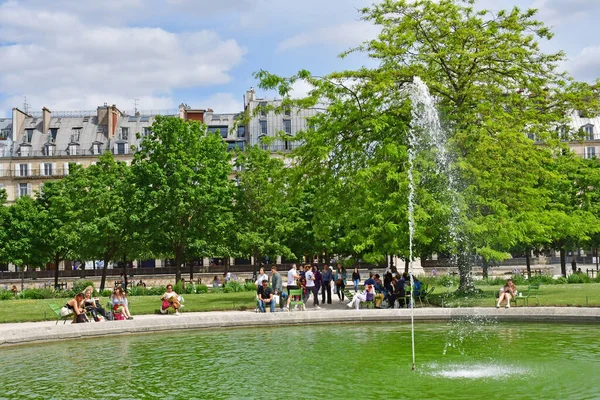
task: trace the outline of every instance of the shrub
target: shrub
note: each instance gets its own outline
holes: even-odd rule
[[[51,288],[32,288],[30,289],[25,289],[20,293],[19,297],[23,299],[50,299],[60,297],[71,297],[68,291],[56,291]],[[69,294],[66,296],[61,296],[61,294]]]
[[[555,284],[556,282],[553,278],[552,276],[546,275],[537,275],[528,280],[529,284]]]
[[[231,281],[226,283],[223,287],[223,291],[224,293],[237,292],[241,292],[245,291],[245,286],[240,283],[236,281]]]
[[[90,286],[94,287],[94,285],[92,281],[76,281],[73,285],[71,289],[70,289],[74,297],[77,293],[83,293],[86,287]],[[97,295],[97,291],[94,289],[93,295]]]
[[[244,289],[246,291],[256,291],[257,289],[256,284],[253,282],[247,282],[246,284],[245,282]]]
[[[9,290],[0,290],[0,300],[7,300],[14,299],[15,297],[13,292]]]
[[[165,293],[166,291],[166,287],[160,286],[156,286],[154,287],[146,289],[148,290],[147,295],[161,295]]]
[[[589,283],[591,282],[591,278],[586,274],[580,273],[574,273],[576,274],[569,275],[567,279],[567,283],[574,284]]]
[[[206,293],[208,292],[208,288],[207,285],[202,284],[198,284],[197,286],[196,284],[196,292],[199,293]],[[214,289],[213,290],[214,292]]]
[[[440,277],[438,283],[442,286],[449,288],[454,286],[458,286],[460,281],[459,282],[459,277],[452,276],[448,275],[447,275]]]
[[[557,284],[564,284],[568,283],[567,278],[566,278],[562,276],[558,278],[554,281]]]
[[[513,283],[516,285],[525,285],[527,284],[527,280],[526,277],[525,277],[519,273],[520,274],[513,274],[512,277]]]
[[[104,289],[101,293],[101,297],[110,297],[112,295],[112,291],[108,289]]]
[[[141,286],[132,286],[128,291],[128,295],[133,296],[143,296],[148,295],[149,291],[150,290],[145,287]]]

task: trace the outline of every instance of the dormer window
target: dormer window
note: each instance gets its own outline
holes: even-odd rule
[[[58,128],[50,128],[48,133],[49,135],[49,141],[51,141],[53,143],[57,142],[56,141],[57,134],[58,132]]]
[[[30,152],[30,146],[26,144],[20,146],[20,156],[25,157],[29,156]]]
[[[80,127],[74,127],[73,129],[72,127],[70,142],[78,143],[80,140],[80,136],[82,128]]]
[[[266,112],[265,107],[267,107],[267,102],[260,102],[259,105],[260,109],[261,108],[260,112],[260,116],[262,117],[266,117],[267,113],[267,110]]]
[[[94,143],[92,146],[92,151],[93,155],[100,155],[102,151],[102,144],[100,143]]]
[[[595,140],[594,130],[594,126],[590,124],[587,124],[582,127],[584,133],[587,140]]]
[[[127,141],[128,141],[129,133],[129,128],[127,127],[122,127],[121,129],[120,140]]]
[[[52,144],[47,144],[45,147],[45,152],[46,156],[54,156],[55,152],[55,146]]]
[[[78,154],[78,150],[79,146],[78,144],[70,144],[69,147],[69,155],[76,155]]]
[[[25,134],[23,139],[23,143],[31,143],[34,129],[32,128],[30,129],[25,129]]]
[[[8,139],[9,136],[11,131],[10,129],[4,129],[0,130],[0,140],[4,140]]]

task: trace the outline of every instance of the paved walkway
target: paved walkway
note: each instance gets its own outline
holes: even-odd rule
[[[333,323],[384,322],[410,322],[411,309],[372,309],[356,311],[339,303],[327,305],[318,310],[309,305],[306,312],[299,311],[267,313],[263,314],[249,311],[207,312],[184,312],[180,316],[155,314],[134,316],[134,320],[124,321],[110,321],[102,323],[72,324],[56,324],[52,321],[0,324],[0,346],[45,341],[113,335],[158,332],[169,330],[246,327],[270,325],[322,324]],[[444,321],[460,318],[475,317],[493,318],[502,321],[575,322],[600,323],[600,308],[536,307],[514,307],[510,309],[482,308],[428,308],[414,308],[414,317],[416,321]]]

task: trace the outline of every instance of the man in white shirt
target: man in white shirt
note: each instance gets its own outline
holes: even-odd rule
[[[315,285],[315,276],[312,270],[312,266],[307,264],[305,275],[306,283],[306,287],[307,291],[304,300],[304,304],[306,304],[311,293],[312,293],[313,297],[313,304],[316,309],[320,309],[318,299],[317,287]]]

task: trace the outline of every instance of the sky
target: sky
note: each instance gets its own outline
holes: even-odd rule
[[[377,35],[377,28],[359,19],[358,9],[372,4],[374,0],[114,0],[92,1],[70,0],[0,0],[0,117],[10,116],[12,107],[24,108],[25,98],[30,111],[40,111],[44,106],[53,111],[92,110],[105,103],[116,104],[119,109],[133,111],[135,104],[141,110],[172,110],[184,102],[193,108],[211,108],[221,113],[242,111],[244,92],[258,84],[251,74],[261,69],[288,76],[305,68],[317,76],[344,69],[353,69],[373,62],[358,54],[341,60],[337,54]],[[578,80],[592,81],[600,76],[600,38],[596,24],[600,17],[600,0],[478,0],[477,7],[496,10],[515,7],[539,9],[537,17],[553,28],[554,40],[541,44],[544,51],[564,50],[569,58],[564,67]]]

